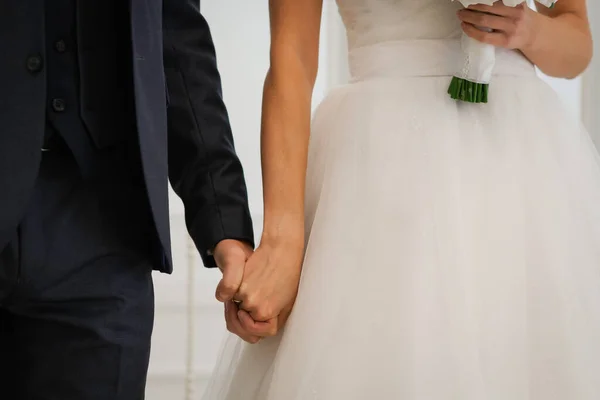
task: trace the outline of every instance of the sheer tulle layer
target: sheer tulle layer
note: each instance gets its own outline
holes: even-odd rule
[[[338,89],[325,100],[314,117],[307,185],[307,220],[308,242],[299,296],[285,333],[250,347],[229,336],[217,370],[204,399],[211,400],[596,400],[600,398],[600,171],[596,152],[588,134],[566,115],[555,93],[535,77],[495,77],[488,105],[460,104],[444,96],[448,77],[392,78],[370,79]]]

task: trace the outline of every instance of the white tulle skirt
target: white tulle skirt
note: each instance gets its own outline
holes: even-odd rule
[[[213,400],[600,400],[600,163],[588,134],[567,115],[554,91],[536,77],[533,67],[517,53],[501,53],[488,104],[456,103],[445,94],[452,71],[438,45],[432,44],[426,49],[361,49],[351,54],[354,81],[330,94],[315,114],[311,140],[307,186],[307,248],[297,303],[283,334],[250,346],[231,336],[226,339],[220,360],[204,399]]]

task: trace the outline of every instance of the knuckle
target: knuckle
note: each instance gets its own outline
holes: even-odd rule
[[[257,311],[254,313],[253,314],[257,321],[266,321],[268,318],[267,314],[263,311]]]
[[[514,23],[509,23],[511,24],[508,24],[505,30],[507,36],[514,36],[519,30],[520,29],[518,25]]]
[[[257,318],[260,320],[268,320],[271,316],[271,311],[269,307],[260,307],[256,310],[255,314],[256,318]]]
[[[491,23],[490,18],[488,15],[482,14],[484,15],[479,15],[477,18],[477,24],[482,26],[484,27],[488,27]]]
[[[480,32],[475,33],[474,38],[482,42],[483,43],[489,43],[490,39],[490,35],[487,33],[479,31]]]
[[[232,256],[230,252],[223,252],[218,254],[218,259],[220,260],[222,267],[226,268],[232,265]]]
[[[523,29],[524,29],[524,23],[522,20],[518,19],[513,21],[512,22],[509,26],[510,31],[513,32]]]
[[[243,309],[252,314],[253,315],[256,313],[257,307],[256,303],[252,302],[253,301],[244,300],[242,303]]]
[[[513,24],[517,26],[522,26],[525,22],[525,17],[523,13],[524,12],[519,12],[515,17],[513,20]]]
[[[265,334],[264,330],[256,329],[257,328],[247,329],[248,333],[249,333],[256,336],[261,336]]]
[[[254,335],[258,334],[257,330],[254,326],[246,324],[242,324],[242,328],[247,335]]]
[[[242,297],[244,308],[246,308],[254,311],[258,309],[258,303],[256,295],[250,294],[245,294],[247,295],[242,295]]]
[[[247,296],[249,290],[248,289],[248,283],[246,282],[241,282],[239,286],[239,290],[238,290],[241,295],[245,297]]]
[[[224,274],[229,272],[231,270],[232,266],[232,264],[225,258],[223,258],[219,264],[220,266],[219,268]]]
[[[226,293],[230,293],[235,292],[236,288],[236,285],[232,282],[226,282],[224,281],[221,288],[221,291]]]

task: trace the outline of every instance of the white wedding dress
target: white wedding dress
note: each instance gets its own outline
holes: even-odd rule
[[[322,102],[314,117],[310,146],[306,207],[307,248],[297,303],[283,334],[249,346],[232,336],[227,339],[204,400],[600,400],[600,162],[586,130],[568,116],[555,92],[537,77],[533,66],[518,52],[497,50],[497,63],[487,104],[466,104],[450,99],[446,91],[457,64],[460,29],[455,13],[460,5],[449,0],[337,0],[348,33],[352,81],[333,92]]]

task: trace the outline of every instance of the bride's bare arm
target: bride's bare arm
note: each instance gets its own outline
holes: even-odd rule
[[[285,323],[291,311],[297,294],[304,248],[304,193],[311,114],[312,94],[317,74],[320,25],[322,9],[322,0],[270,0],[271,30],[271,60],[264,87],[261,142],[264,200],[264,222],[262,239],[258,248],[246,263],[243,280],[235,299],[241,300],[240,311],[237,315],[230,314],[229,321],[239,318],[240,324],[235,326],[243,330],[242,335],[268,336],[276,334]]]
[[[304,206],[304,186],[311,113],[311,99],[317,73],[320,24],[322,9],[322,0],[270,0],[271,30],[271,65],[266,77],[264,88],[261,143],[264,199],[264,222],[262,242],[290,242],[302,247],[304,240],[303,214]]]
[[[535,34],[530,44],[522,49],[523,53],[547,75],[558,77],[573,78],[582,73],[590,63],[592,56],[592,39],[587,15],[586,0],[559,0],[552,9],[541,6],[537,9],[541,13]]]
[[[470,36],[482,42],[491,44],[495,46],[518,49],[547,75],[564,78],[575,78],[586,69],[592,59],[592,41],[587,14],[586,0],[559,0],[551,10],[543,6],[537,6],[539,13],[524,5],[513,7],[504,6],[502,2],[497,2],[492,6],[474,5],[459,12],[459,17],[463,22],[463,30]],[[493,29],[495,32],[483,32],[474,26],[481,26]]]

